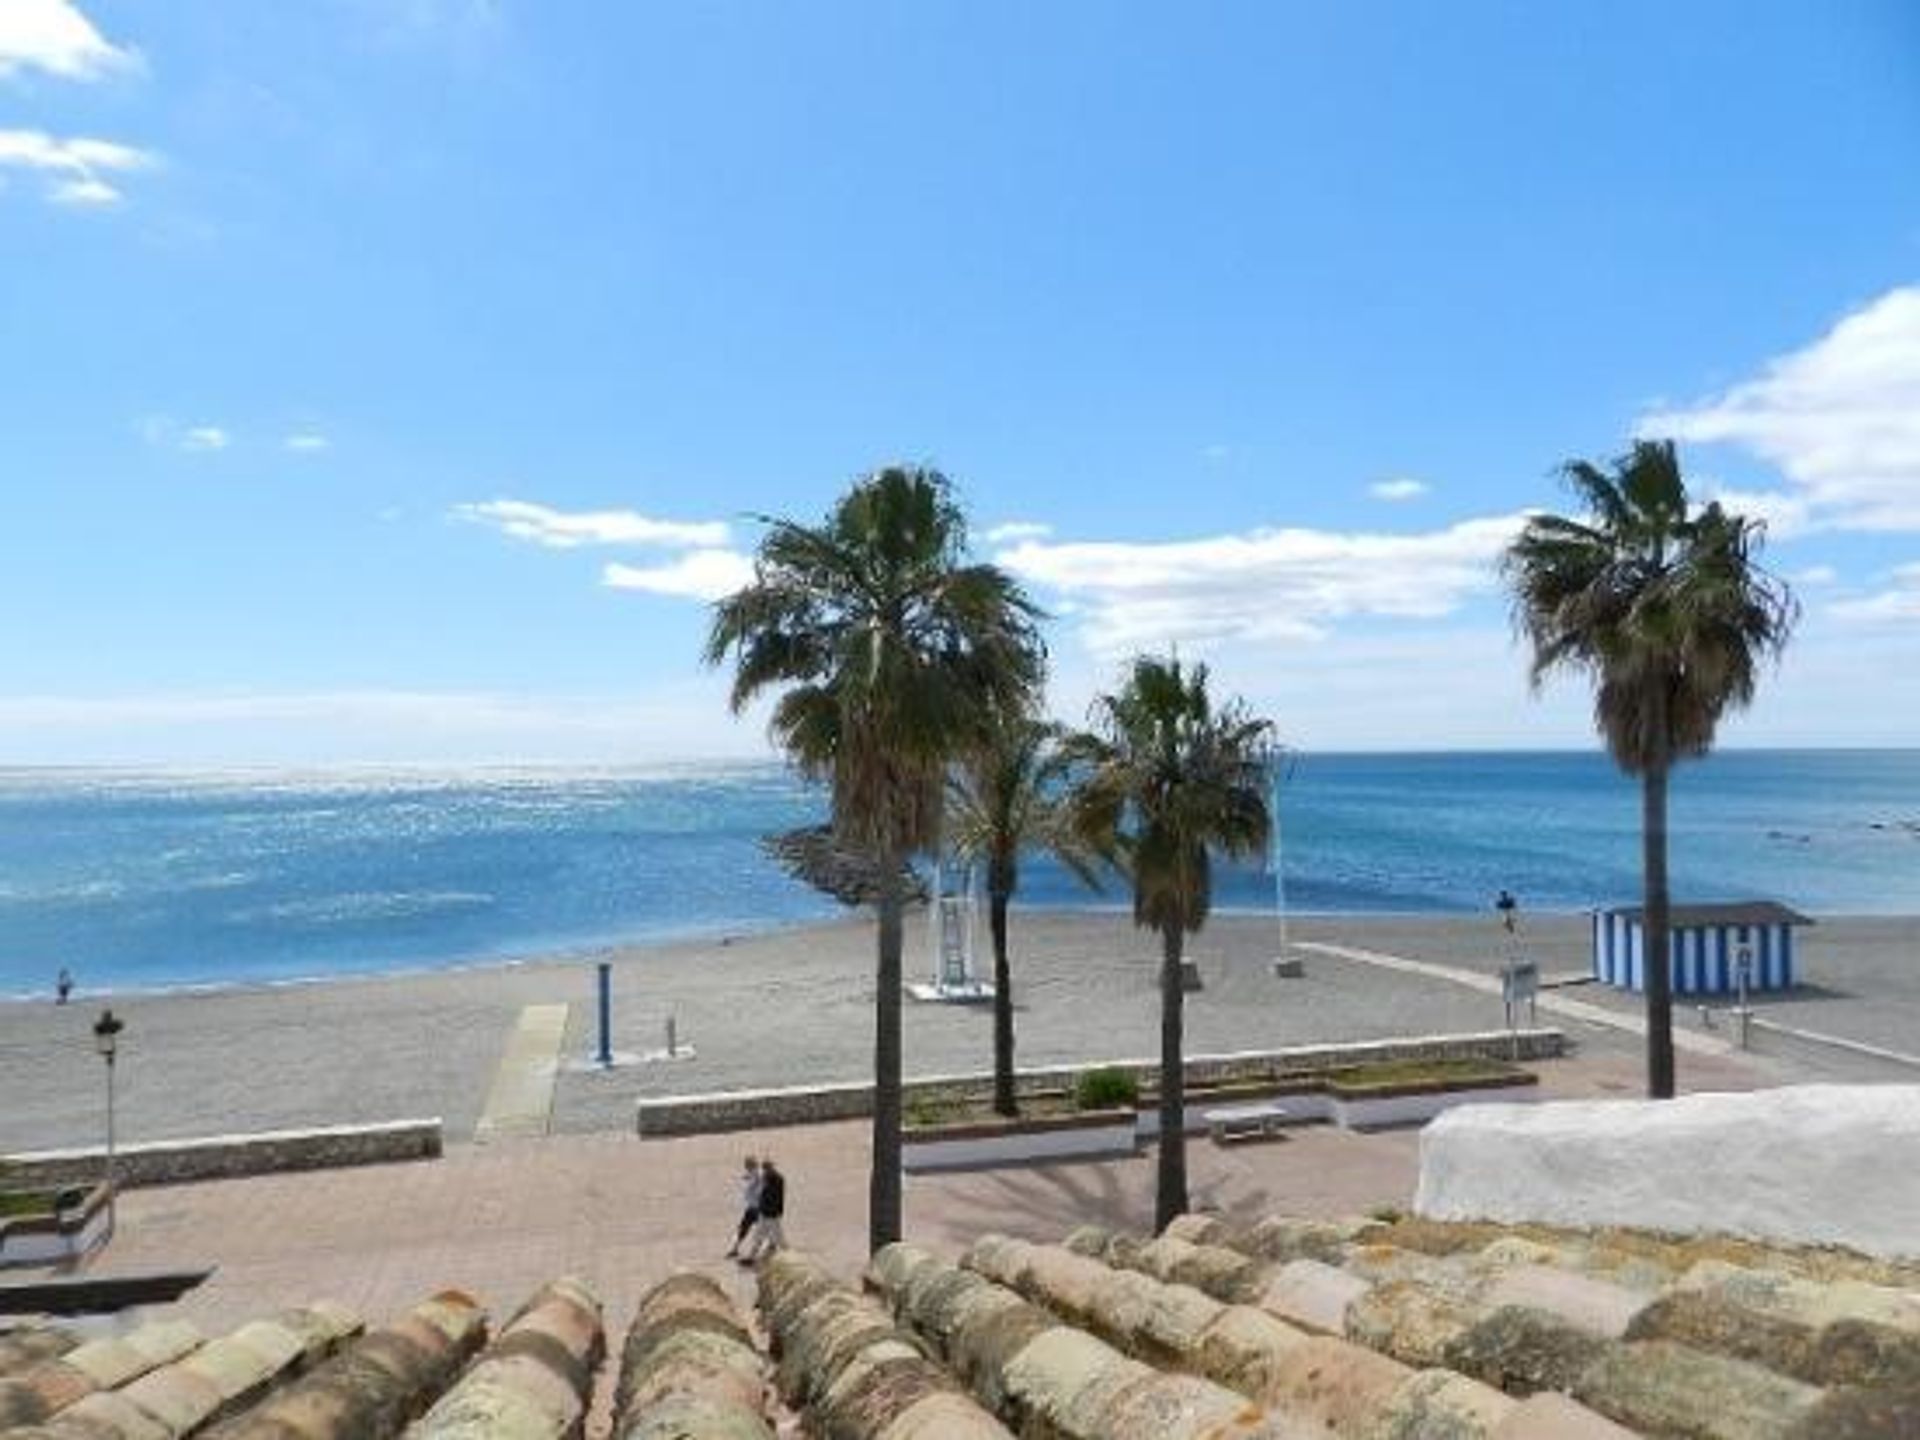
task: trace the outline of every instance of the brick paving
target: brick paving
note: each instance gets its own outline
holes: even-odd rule
[[[219,1272],[179,1309],[211,1330],[325,1295],[382,1320],[444,1286],[465,1287],[502,1315],[557,1273],[578,1273],[607,1300],[609,1327],[623,1329],[641,1292],[672,1270],[692,1266],[721,1278],[743,1302],[750,1298],[744,1274],[721,1258],[735,1219],[735,1179],[741,1154],[772,1152],[791,1179],[790,1238],[849,1275],[864,1261],[867,1154],[865,1123],[645,1142],[614,1132],[453,1146],[441,1161],[272,1176],[130,1192],[122,1201],[119,1235],[93,1268],[116,1272],[213,1263]],[[1142,1231],[1151,1226],[1154,1165],[1150,1149],[1131,1158],[908,1178],[906,1229],[912,1237],[951,1254],[988,1229],[1052,1241],[1084,1222]],[[1417,1172],[1417,1131],[1363,1135],[1315,1125],[1282,1142],[1219,1148],[1199,1138],[1189,1144],[1193,1204],[1243,1214],[1338,1215],[1409,1203]],[[1541,1066],[1545,1093],[1563,1097],[1638,1093],[1637,1061],[1610,1051]],[[1692,1088],[1749,1088],[1765,1077],[1732,1059],[1694,1062],[1688,1069]]]

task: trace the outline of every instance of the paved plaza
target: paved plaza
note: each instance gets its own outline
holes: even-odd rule
[[[616,1133],[455,1145],[442,1160],[283,1175],[131,1191],[122,1203],[119,1234],[95,1268],[118,1271],[216,1264],[214,1279],[184,1301],[181,1313],[214,1328],[325,1294],[370,1317],[386,1317],[447,1284],[468,1288],[501,1312],[557,1273],[577,1273],[608,1299],[610,1323],[623,1324],[645,1286],[679,1267],[705,1269],[747,1296],[741,1272],[721,1257],[735,1221],[735,1178],[744,1153],[771,1153],[790,1179],[789,1238],[851,1274],[866,1255],[867,1126],[847,1122],[776,1131],[644,1141]],[[1417,1173],[1418,1133],[1409,1129],[1365,1135],[1308,1125],[1282,1141],[1219,1147],[1197,1137],[1189,1145],[1193,1205],[1238,1214],[1341,1215],[1409,1205]],[[1136,1232],[1150,1230],[1155,1167],[1151,1148],[1130,1158],[908,1177],[906,1230],[913,1238],[952,1254],[982,1232],[996,1230],[1038,1240],[1055,1239],[1089,1221]],[[1641,1079],[1633,1058],[1610,1054],[1541,1065],[1544,1094],[1576,1098],[1637,1093]],[[1749,1088],[1767,1077],[1741,1060],[1701,1060],[1695,1070],[1696,1088]]]

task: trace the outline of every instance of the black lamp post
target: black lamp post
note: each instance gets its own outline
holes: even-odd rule
[[[105,1061],[107,1110],[105,1172],[108,1191],[108,1215],[107,1238],[113,1236],[117,1218],[117,1189],[115,1169],[116,1128],[115,1123],[115,1065],[118,1038],[124,1027],[124,1022],[113,1014],[111,1009],[104,1009],[93,1027],[96,1049]]]
[[[1504,929],[1510,934],[1515,931],[1518,902],[1510,891],[1502,889],[1494,902],[1496,910],[1500,913]]]

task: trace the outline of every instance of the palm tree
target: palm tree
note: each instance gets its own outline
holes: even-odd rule
[[[1644,921],[1649,1096],[1668,1099],[1675,1091],[1670,970],[1667,798],[1671,766],[1709,751],[1721,717],[1753,699],[1761,661],[1782,652],[1798,614],[1790,590],[1756,561],[1765,527],[1713,503],[1691,506],[1672,441],[1639,441],[1607,471],[1585,461],[1568,462],[1562,473],[1588,513],[1580,520],[1542,513],[1531,517],[1502,560],[1518,628],[1532,645],[1531,679],[1536,691],[1548,676],[1563,669],[1585,672],[1595,680],[1594,720],[1615,762],[1642,784]]]
[[[1061,729],[1024,713],[996,717],[983,742],[966,753],[948,777],[945,842],[961,857],[984,864],[994,962],[994,1109],[1009,1118],[1018,1113],[1014,1081],[1014,1013],[1008,939],[1008,910],[1019,883],[1019,863],[1023,851],[1040,850],[1050,853],[1086,883],[1095,884],[1095,857],[1071,826],[1060,788],[1069,763],[1059,744]]]
[[[885,467],[856,482],[818,527],[773,518],[757,552],[754,581],[716,604],[704,655],[709,665],[735,658],[731,703],[736,714],[762,692],[777,691],[770,732],[804,775],[830,785],[833,839],[874,867],[878,928],[870,1242],[875,1249],[900,1237],[901,973],[904,867],[937,835],[944,776],[951,761],[978,741],[994,713],[1025,708],[1040,685],[1045,656],[1034,625],[1038,614],[1007,574],[992,566],[966,562],[966,522],[945,478],[929,468]]]
[[[1156,1229],[1188,1209],[1184,1133],[1184,990],[1181,964],[1185,939],[1203,928],[1211,904],[1213,851],[1234,859],[1259,855],[1267,841],[1270,823],[1266,786],[1268,721],[1252,717],[1237,698],[1216,708],[1209,695],[1204,664],[1185,671],[1178,660],[1143,656],[1135,658],[1123,689],[1095,700],[1092,732],[1071,737],[1066,748],[1078,768],[1070,802],[1078,832],[1132,883],[1135,924],[1161,935],[1161,1044]]]

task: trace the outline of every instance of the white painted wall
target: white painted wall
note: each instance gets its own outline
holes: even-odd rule
[[[1838,1244],[1886,1256],[1920,1257],[1920,1085],[1812,1085],[1734,1094],[1700,1094],[1664,1101],[1593,1101],[1479,1105],[1450,1110],[1424,1128],[1415,1213],[1432,1218],[1532,1222],[1573,1227],[1625,1225],[1685,1232],[1713,1232],[1777,1241]]]
[[[1097,1157],[1131,1153],[1135,1144],[1134,1119],[1129,1115],[1110,1125],[1029,1132],[1014,1132],[975,1138],[934,1141],[907,1141],[903,1146],[902,1166],[908,1173],[947,1169],[970,1168],[1031,1161]]]

